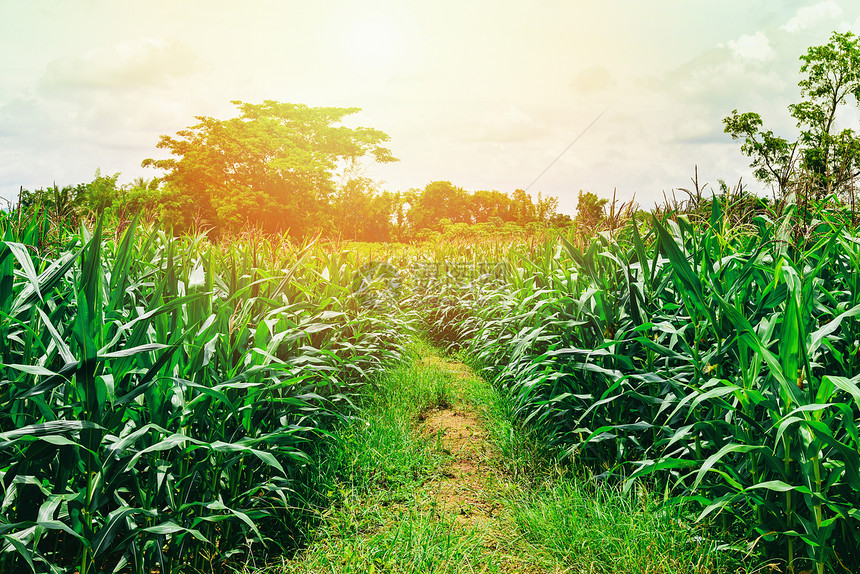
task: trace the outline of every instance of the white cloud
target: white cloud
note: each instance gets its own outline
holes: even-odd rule
[[[467,127],[467,131],[463,139],[467,141],[504,142],[505,143],[527,141],[545,133],[545,126],[535,120],[521,109],[514,105],[501,106],[497,105],[485,111],[480,121],[475,125]]]
[[[615,88],[618,84],[610,71],[604,65],[596,65],[581,71],[574,79],[571,84],[574,90],[582,94],[592,94],[598,92],[604,92]]]
[[[176,40],[144,37],[138,39],[90,50],[78,56],[66,57],[53,61],[48,65],[42,83],[51,86],[120,88],[132,88],[140,86],[160,85],[172,78],[188,76],[198,68],[199,63],[193,51],[186,45]]]
[[[774,52],[767,37],[764,32],[760,31],[752,35],[741,35],[737,40],[729,41],[728,44],[734,55],[744,60],[763,62],[774,58]]]
[[[837,17],[843,14],[843,9],[833,0],[824,0],[823,2],[802,8],[780,28],[790,33],[796,33],[805,29],[817,22],[824,19]]]
[[[160,155],[155,148],[160,133],[171,133],[193,122],[193,114],[207,113],[206,96],[218,89],[201,83],[199,61],[192,50],[181,41],[147,37],[137,39],[97,47],[47,61],[40,74],[35,73],[31,84],[20,86],[17,92],[6,97],[0,107],[0,166],[0,179],[9,189],[3,189],[0,196],[12,197],[20,184],[31,189],[57,182],[62,185],[90,180],[96,166],[104,166],[104,172],[121,171],[127,180],[137,175],[156,175],[140,168],[142,158]]]
[[[797,99],[798,57],[808,46],[825,43],[828,32],[852,24],[860,32],[860,3],[856,0],[797,0],[765,3],[733,0],[709,4],[706,10],[675,10],[670,18],[655,18],[652,3],[615,0],[610,11],[601,3],[504,1],[363,2],[360,9],[347,0],[302,3],[295,0],[228,1],[88,0],[69,8],[63,0],[35,0],[0,13],[0,76],[0,196],[14,196],[18,188],[89,181],[97,165],[106,173],[122,172],[121,181],[156,172],[140,169],[140,160],[163,152],[154,148],[160,134],[171,134],[195,122],[193,116],[232,117],[236,112],[229,100],[259,101],[263,99],[364,108],[349,121],[378,128],[392,136],[390,147],[401,163],[370,166],[374,175],[400,191],[442,178],[469,189],[511,190],[528,185],[605,107],[610,110],[540,178],[531,190],[560,196],[563,211],[573,211],[579,188],[610,195],[614,187],[647,205],[673,186],[687,185],[697,163],[702,181],[732,180],[747,172],[749,160],[723,131],[722,119],[733,109],[760,111],[768,127],[789,138],[794,125],[785,107]],[[397,65],[357,66],[340,40],[370,13],[398,27],[380,32],[396,36]]]

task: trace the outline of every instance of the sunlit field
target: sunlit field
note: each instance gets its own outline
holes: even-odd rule
[[[318,245],[247,240],[214,246],[201,236],[171,237],[156,229],[131,225],[124,230],[83,229],[56,242],[50,257],[36,248],[46,227],[36,218],[22,227],[4,217],[2,259],[2,334],[3,340],[2,435],[4,572],[19,568],[101,571],[171,572],[191,568],[205,570],[262,545],[291,548],[300,534],[306,509],[318,500],[316,463],[326,431],[349,412],[350,400],[366,379],[397,358],[411,330],[407,312],[400,309],[399,294],[354,252],[334,252]]]
[[[579,189],[575,217],[560,212],[559,199],[531,188],[603,115],[603,111],[526,188],[468,190],[445,180],[394,192],[364,174],[367,165],[396,163],[386,132],[348,124],[361,109],[233,100],[233,118],[194,116],[194,125],[157,139],[161,154],[140,163],[159,174],[120,185],[120,174],[97,171],[90,183],[17,190],[0,215],[0,573],[83,574],[515,572],[591,574],[839,574],[860,572],[860,140],[843,108],[860,104],[860,38],[843,29],[800,57],[800,102],[788,106],[797,141],[778,136],[757,112],[731,111],[721,124],[770,196],[720,180],[676,188],[646,209],[614,192],[610,199]],[[381,18],[352,22],[355,66],[375,75],[396,67],[404,34]],[[765,62],[772,50],[763,34],[728,47]]]
[[[717,200],[706,215],[628,220],[578,249],[579,236],[563,233],[514,241],[389,246],[252,236],[214,243],[204,235],[175,237],[133,221],[123,229],[101,226],[51,237],[47,220],[4,217],[0,257],[4,378],[2,391],[3,569],[160,572],[215,570],[290,552],[305,542],[317,509],[325,506],[333,478],[324,471],[331,433],[351,417],[374,376],[402,361],[405,345],[416,334],[465,357],[510,398],[513,416],[534,427],[557,460],[623,490],[647,486],[691,528],[742,553],[753,550],[781,563],[836,566],[856,563],[859,453],[856,424],[860,399],[858,268],[860,257],[857,229],[838,212],[823,207],[804,229],[791,206],[774,222],[767,212],[731,214]]]

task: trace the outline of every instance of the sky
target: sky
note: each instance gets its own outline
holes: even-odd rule
[[[738,144],[723,132],[722,119],[734,110],[759,112],[776,133],[791,138],[796,132],[786,107],[799,99],[799,58],[811,46],[825,44],[834,30],[860,33],[860,3],[855,0],[431,0],[318,0],[314,2],[286,0],[0,0],[0,197],[14,199],[19,190],[92,181],[97,168],[104,174],[120,173],[119,183],[158,176],[160,171],[140,166],[142,159],[166,157],[156,146],[160,134],[172,134],[196,123],[194,115],[225,119],[238,115],[232,100],[259,103],[266,99],[312,106],[360,107],[362,111],[347,118],[346,125],[376,127],[391,136],[388,145],[400,162],[366,165],[365,172],[388,191],[404,191],[443,179],[471,191],[491,189],[510,193],[516,189],[558,197],[560,212],[574,214],[579,190],[648,207],[681,188],[689,188],[696,168],[700,184],[743,183],[753,192],[768,193],[753,177]],[[860,114],[852,107],[842,121],[857,124]]]

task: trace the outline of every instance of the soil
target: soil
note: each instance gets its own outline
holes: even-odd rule
[[[429,492],[436,496],[440,509],[455,516],[456,523],[466,526],[485,526],[488,521],[497,516],[501,508],[500,502],[487,494],[486,484],[498,481],[495,471],[489,460],[492,455],[491,448],[486,441],[486,434],[474,412],[461,406],[432,412],[425,420],[422,431],[427,434],[439,437],[444,451],[454,457],[441,476],[428,485]]]
[[[500,530],[510,531],[510,525],[504,527],[504,504],[497,494],[515,487],[514,483],[498,466],[499,455],[487,437],[484,422],[474,408],[462,402],[444,408],[434,409],[423,414],[420,432],[439,440],[444,452],[451,455],[451,460],[443,470],[442,474],[426,484],[427,492],[435,497],[439,514],[453,517],[458,527],[483,531],[484,546],[499,551],[501,572],[541,573],[546,571],[504,551],[510,541],[510,535]],[[458,393],[467,381],[477,376],[467,365],[433,356],[422,358],[423,363],[431,364],[451,374],[455,389]]]

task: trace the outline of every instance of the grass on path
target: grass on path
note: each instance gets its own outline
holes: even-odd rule
[[[451,573],[498,572],[602,574],[716,573],[749,570],[730,565],[728,553],[717,551],[715,545],[693,535],[678,513],[660,509],[654,496],[643,489],[626,494],[559,466],[541,445],[537,436],[514,422],[512,407],[505,397],[461,363],[441,356],[438,351],[416,342],[413,359],[377,381],[356,418],[337,431],[334,448],[320,472],[331,477],[331,506],[324,511],[306,549],[283,563],[249,571],[259,574],[327,573]]]
[[[619,486],[598,481],[585,468],[560,464],[558,458],[542,444],[538,431],[517,421],[514,404],[504,393],[478,378],[468,379],[467,400],[481,412],[484,425],[489,431],[488,439],[501,455],[497,463],[520,484],[515,495],[505,500],[508,514],[518,533],[535,554],[549,555],[559,571],[581,574],[706,574],[776,572],[756,558],[746,556],[744,550],[714,540],[691,523],[697,512],[661,504],[661,498],[641,484],[625,494]]]

